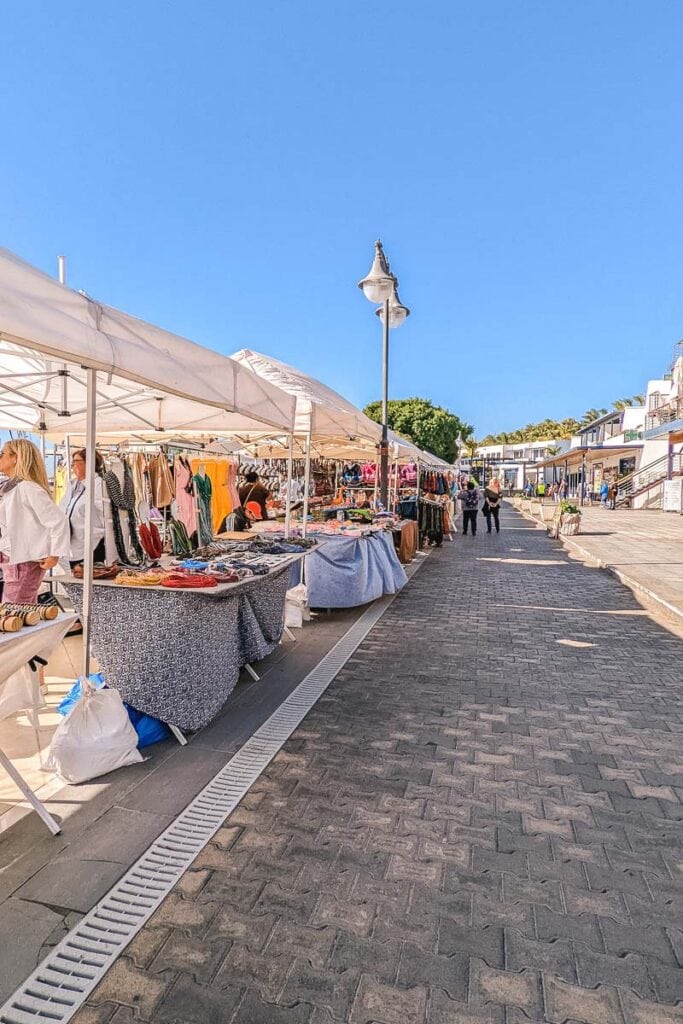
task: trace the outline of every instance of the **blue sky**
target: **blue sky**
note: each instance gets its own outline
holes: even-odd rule
[[[644,389],[646,379],[665,371],[673,345],[683,333],[682,78],[683,6],[670,0],[576,0],[562,4],[545,0],[427,1],[270,0],[257,4],[121,0],[117,3],[9,1],[3,12],[0,243],[52,273],[59,252],[67,254],[70,285],[224,352],[246,346],[272,354],[317,376],[360,405],[380,396],[380,324],[355,284],[369,269],[374,238],[381,235],[412,316],[392,337],[392,397],[423,394],[476,424],[478,436],[548,416],[564,417]]]

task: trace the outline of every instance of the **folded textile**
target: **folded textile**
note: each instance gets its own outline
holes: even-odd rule
[[[214,576],[204,573],[192,573],[175,572],[167,574],[162,580],[160,584],[164,587],[174,589],[192,589],[213,587],[217,586],[217,581]]]

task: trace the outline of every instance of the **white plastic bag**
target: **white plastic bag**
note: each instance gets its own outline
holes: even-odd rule
[[[308,605],[308,597],[307,588],[304,584],[300,584],[287,591],[285,607],[285,626],[292,628],[302,628],[303,621],[310,621],[310,611]]]
[[[53,736],[47,766],[68,783],[78,783],[87,781],[129,764],[144,760],[137,748],[137,736],[117,689],[95,689],[88,685],[70,713],[57,727]]]
[[[45,701],[41,694],[38,674],[27,665],[19,669],[0,686],[0,720],[8,717],[19,711],[44,707]]]

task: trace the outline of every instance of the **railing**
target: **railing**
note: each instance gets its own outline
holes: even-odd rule
[[[649,430],[667,423],[683,418],[683,401],[678,400],[669,404],[660,406],[658,408],[648,411],[645,420],[645,429]]]
[[[632,498],[667,479],[670,469],[672,475],[680,475],[683,471],[683,455],[674,453],[671,457],[667,454],[638,470],[621,479],[619,483],[616,500],[616,507],[622,507],[630,504]]]

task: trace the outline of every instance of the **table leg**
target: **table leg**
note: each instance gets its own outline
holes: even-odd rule
[[[181,746],[187,745],[187,740],[181,730],[177,726],[169,724],[168,727]]]
[[[247,663],[243,666],[254,681],[260,681],[260,677],[255,671],[250,664]]]
[[[38,814],[44,823],[54,836],[61,832],[61,826],[54,820],[40,800],[35,795],[31,789],[3,752],[0,749],[0,763],[24,795],[27,800]]]

